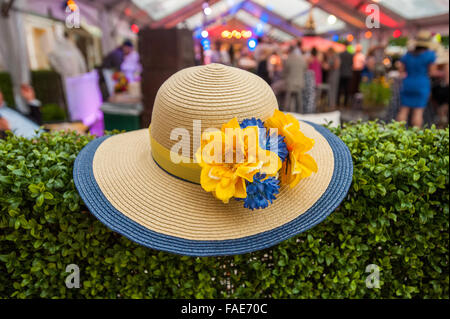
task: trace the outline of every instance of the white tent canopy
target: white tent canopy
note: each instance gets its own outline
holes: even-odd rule
[[[25,16],[50,19],[67,25],[68,19],[74,19],[69,15],[73,14],[67,7],[67,1],[41,0],[0,0],[0,65],[9,72],[13,81],[16,103],[20,110],[25,108],[22,104],[19,90],[20,84],[30,82],[29,64],[30,58],[28,54],[27,39],[30,35],[26,32],[23,21]],[[80,25],[86,29],[96,29],[101,35],[103,55],[117,47],[119,37],[123,38],[136,36],[130,29],[130,24],[147,25],[153,21],[148,14],[130,1],[106,0],[77,0],[76,4],[79,9]]]

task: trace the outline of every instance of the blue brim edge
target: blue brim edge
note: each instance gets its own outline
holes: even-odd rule
[[[95,179],[93,171],[93,161],[96,150],[109,136],[95,139],[83,148],[75,160],[73,173],[74,183],[82,199],[91,213],[110,229],[141,245],[158,250],[189,256],[217,256],[243,254],[268,248],[307,230],[313,227],[321,222],[336,209],[345,197],[352,182],[353,168],[351,153],[345,143],[326,128],[319,125],[307,122],[326,138],[334,154],[334,169],[332,178],[325,192],[311,208],[293,220],[277,228],[250,236],[235,239],[223,240],[191,240],[163,234],[148,229],[127,217],[111,205],[102,192]]]

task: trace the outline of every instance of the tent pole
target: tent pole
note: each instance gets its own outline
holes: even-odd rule
[[[2,16],[6,18],[9,16],[9,12],[12,7],[15,0],[11,0],[8,2],[6,2],[2,4],[1,13],[2,11]]]

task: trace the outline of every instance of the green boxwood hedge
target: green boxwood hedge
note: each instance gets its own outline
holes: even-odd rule
[[[0,72],[0,90],[3,94],[4,99],[7,105],[13,108],[15,107],[15,103],[14,96],[12,80],[9,74],[9,73],[4,72]]]
[[[0,142],[0,298],[29,298],[33,297],[66,298],[262,298],[449,298],[449,130],[425,129],[406,129],[399,123],[384,124],[372,123],[348,125],[334,130],[350,148],[354,162],[353,184],[347,198],[333,214],[318,226],[270,249],[243,255],[215,258],[184,257],[145,248],[109,230],[87,211],[75,189],[72,177],[72,165],[77,154],[92,137],[82,137],[72,133],[46,133],[34,141],[11,136]],[[66,268],[71,263],[80,267],[80,288],[66,289]],[[379,265],[380,272],[380,288],[367,288],[365,282],[367,276],[366,267],[371,264]]]

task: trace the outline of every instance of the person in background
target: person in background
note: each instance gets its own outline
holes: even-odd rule
[[[257,64],[255,60],[255,59],[252,58],[248,49],[246,48],[244,48],[241,52],[240,57],[238,61],[237,66],[242,69],[252,72],[256,72]]]
[[[305,74],[307,67],[306,62],[302,56],[295,53],[295,47],[290,47],[288,51],[288,56],[283,65],[283,77],[285,81],[286,93],[284,107],[287,111],[292,112],[302,112],[302,90],[304,86],[304,82]],[[298,108],[296,110],[295,103],[293,106],[291,98],[294,93],[297,99],[297,104]]]
[[[36,131],[40,130],[36,120],[30,115],[25,115],[20,111],[9,108],[4,101],[4,96],[0,90],[0,138],[5,138],[6,134],[5,131],[9,130],[15,135],[24,137],[29,138],[36,136]],[[33,109],[37,103],[41,104],[34,98],[34,90],[28,85],[22,85],[22,98],[27,101],[28,105],[27,107]],[[34,112],[34,116],[38,115],[38,119],[40,123],[40,113]]]
[[[220,50],[220,55],[222,63],[226,65],[231,65],[231,58],[228,50],[226,46],[227,45],[223,45],[219,48]]]
[[[257,62],[257,75],[262,78],[270,85],[272,81],[271,80],[269,75],[268,58],[272,55],[273,51],[272,45],[271,45],[266,37],[261,37],[258,39],[258,43],[255,49],[254,56]]]
[[[255,49],[254,57],[255,57],[257,64],[256,70],[256,74],[263,79],[270,85],[272,82],[269,75],[269,57],[273,54],[273,50],[272,46],[266,36],[258,38],[258,43]]]
[[[338,101],[339,105],[342,94],[344,97],[343,106],[348,106],[350,99],[350,93],[352,76],[353,62],[353,54],[349,53],[348,50],[344,50],[339,56],[341,62],[340,65],[339,89],[338,97]],[[348,45],[348,43],[345,43],[346,48]]]
[[[27,117],[32,121],[38,125],[42,125],[42,119],[40,107],[41,107],[41,102],[36,99],[34,88],[27,84],[22,84],[21,87],[21,95],[24,100],[26,103],[27,110],[21,111],[21,113]]]
[[[126,77],[129,83],[140,82],[140,75],[142,71],[142,66],[140,62],[140,57],[138,52],[134,48],[131,43],[131,46],[127,45],[124,47],[128,48],[124,52],[124,56],[122,64],[120,65],[120,69]]]
[[[337,102],[339,83],[340,66],[341,64],[339,56],[331,46],[327,51],[326,56],[326,61],[323,66],[327,73],[327,83],[329,86],[329,105],[332,111],[337,107]]]
[[[437,124],[439,128],[444,128],[448,125],[449,121],[448,115],[449,109],[449,54],[448,49],[446,50],[441,47],[437,50],[436,68],[432,74],[431,72],[432,84],[432,98],[437,108]]]
[[[415,44],[414,49],[402,57],[400,61],[403,69],[406,73],[400,93],[401,106],[397,117],[397,121],[407,122],[410,112],[412,112],[411,125],[418,127],[422,127],[423,121],[423,113],[428,103],[431,91],[431,85],[429,73],[434,73],[436,56],[435,52],[429,50],[431,43],[431,33],[428,31],[419,31]]]
[[[362,54],[362,48],[361,44],[357,44],[355,48],[355,53],[353,57],[353,69],[352,84],[352,88],[351,93],[354,94],[358,92],[359,92],[359,87],[361,80],[361,75],[363,70],[365,66],[366,58],[364,54],[363,52]]]
[[[210,62],[213,63],[222,63],[222,58],[220,50],[221,50],[222,44],[220,41],[217,41],[211,45],[211,51]]]
[[[281,57],[277,51],[274,51],[272,55],[269,57],[268,61],[269,61],[268,65],[269,75],[272,82],[273,83],[282,79],[282,72],[283,66]]]
[[[294,53],[298,55],[303,55],[302,45],[302,41],[300,37],[295,43]]]
[[[228,51],[228,55],[230,59],[230,64],[231,66],[235,66],[236,64],[236,57],[234,48],[233,44],[230,44]]]
[[[371,81],[373,80],[375,76],[375,72],[376,60],[374,56],[370,55],[369,55],[366,60],[365,66],[364,67],[361,73],[361,80],[366,82]]]
[[[316,87],[319,86],[322,82],[322,64],[318,57],[318,50],[314,47],[311,51],[311,57],[309,58],[308,65],[308,69],[313,71],[315,75],[315,81]]]
[[[124,61],[125,57],[126,56],[130,54],[133,50],[133,45],[131,41],[129,40],[125,40],[122,45],[118,47],[109,53],[104,59],[102,65],[103,68],[117,70],[115,71],[121,70],[121,66]]]

